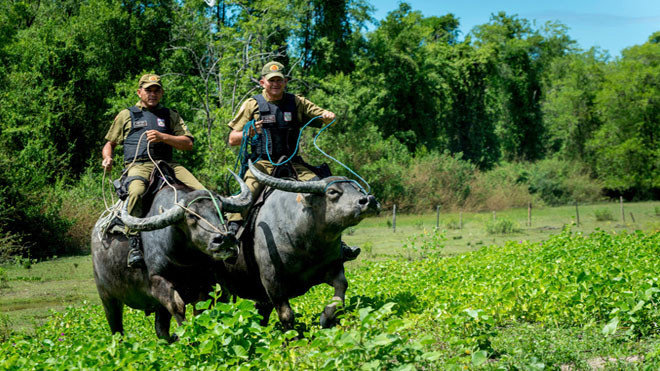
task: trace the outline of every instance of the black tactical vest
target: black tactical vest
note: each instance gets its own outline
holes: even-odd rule
[[[155,111],[143,110],[136,106],[128,108],[131,116],[131,128],[123,143],[124,155],[124,159],[126,163],[132,162],[137,152],[136,162],[149,161],[149,156],[147,153],[147,146],[148,142],[146,136],[142,137],[139,149],[137,148],[138,142],[143,133],[149,130],[156,130],[163,133],[169,134],[173,134],[171,127],[170,116],[170,110],[166,108],[161,108]],[[149,144],[149,151],[153,160],[163,160],[169,162],[172,160],[172,147],[163,142]]]
[[[294,94],[285,93],[279,106],[268,101],[260,94],[253,97],[258,103],[260,115],[260,120],[263,120],[262,127],[267,135],[260,135],[258,140],[252,143],[251,155],[252,161],[261,156],[262,159],[267,158],[266,151],[267,150],[272,160],[277,162],[280,157],[284,156],[288,157],[292,155],[295,150],[300,131],[301,126],[298,120]],[[268,145],[266,147],[266,136],[267,136]]]

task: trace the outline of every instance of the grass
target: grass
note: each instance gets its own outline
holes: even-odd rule
[[[462,229],[455,228],[460,218],[459,213],[440,213],[439,229],[446,235],[445,254],[458,254],[475,250],[484,245],[501,244],[510,240],[542,241],[561,231],[564,226],[570,225],[574,231],[588,233],[598,229],[612,232],[642,230],[660,230],[660,219],[656,213],[659,202],[624,203],[626,217],[624,222],[621,218],[620,205],[616,203],[604,203],[577,206],[581,224],[577,225],[575,205],[549,208],[532,209],[532,226],[527,226],[528,216],[527,209],[513,209],[496,212],[495,220],[510,220],[516,227],[515,233],[499,234],[488,233],[487,226],[493,219],[493,213],[462,213]],[[370,218],[361,222],[351,235],[344,235],[344,240],[350,244],[360,246],[368,242],[373,243],[372,258],[383,259],[405,253],[403,246],[411,236],[433,230],[436,226],[436,213],[430,213],[419,215],[396,215],[396,232],[391,229],[392,210],[382,211],[379,217]],[[600,221],[595,217],[596,211],[608,210],[616,220]],[[635,217],[635,223],[630,219],[630,212]]]
[[[626,230],[660,230],[660,218],[657,214],[660,202],[625,203],[626,221],[621,221],[619,203],[600,204],[579,206],[580,226],[576,225],[575,206],[537,209],[532,210],[532,226],[527,225],[527,209],[515,209],[498,212],[494,218],[512,221],[519,228],[512,234],[489,234],[486,227],[493,219],[493,213],[462,213],[462,229],[447,229],[447,225],[458,225],[459,213],[442,213],[438,223],[445,236],[445,247],[441,253],[447,255],[454,255],[476,250],[485,245],[500,245],[511,240],[542,241],[554,234],[558,234],[565,225],[572,225],[573,231],[589,233],[597,229],[616,232]],[[14,331],[29,332],[49,316],[51,310],[60,311],[71,305],[79,305],[84,301],[94,304],[100,304],[93,279],[91,255],[60,258],[32,264],[28,270],[20,264],[9,264],[2,267],[6,274],[6,283],[0,286],[0,312]],[[406,247],[420,235],[429,234],[436,227],[436,213],[420,215],[397,215],[395,232],[388,225],[392,215],[386,211],[379,216],[365,220],[343,236],[347,243],[362,247],[363,253],[357,260],[347,264],[347,271],[352,266],[360,264],[362,260],[384,260],[396,256],[407,256],[411,253]],[[594,217],[596,210],[610,210],[617,220],[601,222]],[[635,219],[634,224],[629,217],[631,211]]]

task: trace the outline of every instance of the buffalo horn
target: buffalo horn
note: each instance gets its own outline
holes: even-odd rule
[[[174,205],[161,214],[160,214],[145,218],[138,218],[130,215],[127,211],[127,201],[123,207],[121,213],[121,219],[128,228],[138,231],[148,231],[160,229],[178,222],[184,216],[184,209],[176,205]]]
[[[253,166],[251,159],[248,164],[250,170],[257,180],[261,183],[276,189],[288,192],[321,194],[325,192],[326,185],[327,185],[325,181],[295,181],[276,178],[263,173]]]
[[[248,208],[251,204],[251,192],[246,184],[240,177],[230,170],[229,170],[239,184],[241,191],[238,195],[232,197],[226,198],[218,195],[222,203],[223,211],[232,212],[240,212]]]

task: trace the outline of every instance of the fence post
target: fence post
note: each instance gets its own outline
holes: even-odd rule
[[[392,222],[393,232],[396,232],[396,204],[394,204],[393,207],[393,213]]]
[[[623,203],[623,198],[624,197],[620,196],[620,208],[621,212],[622,222],[625,223],[625,215]]]
[[[575,203],[576,213],[576,221],[578,228],[580,224],[579,213],[578,206],[578,202],[576,199]]]
[[[531,202],[528,202],[528,225],[530,228],[532,224],[531,220],[531,216],[532,204]]]
[[[635,224],[635,219],[632,212],[630,212],[630,216],[633,224],[634,222]]]
[[[459,229],[462,230],[463,223],[462,212],[461,210],[459,213]]]
[[[440,211],[440,207],[439,204],[436,208],[436,229],[439,229],[439,219]]]

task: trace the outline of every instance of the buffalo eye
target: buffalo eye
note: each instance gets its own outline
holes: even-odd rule
[[[336,198],[340,196],[341,196],[341,192],[339,190],[332,188],[333,189],[328,189],[327,194],[328,196],[332,198]]]

